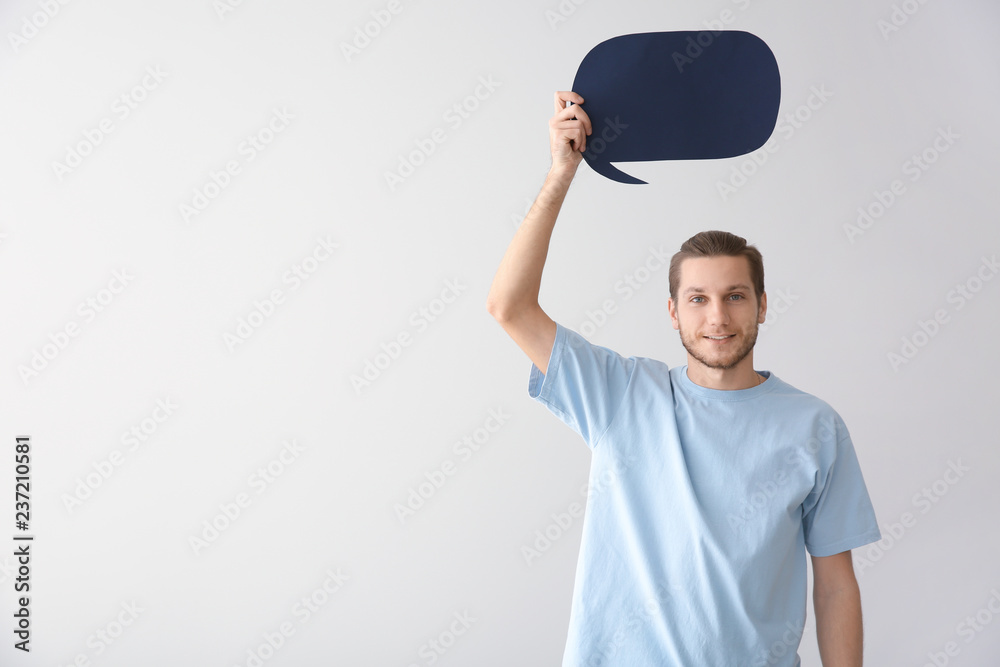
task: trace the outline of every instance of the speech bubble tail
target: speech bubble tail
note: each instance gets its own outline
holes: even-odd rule
[[[620,170],[609,162],[587,159],[586,161],[594,171],[614,181],[627,184],[647,184],[647,182],[639,179]]]

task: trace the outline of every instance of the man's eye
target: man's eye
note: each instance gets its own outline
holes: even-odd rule
[[[697,303],[701,301],[698,301],[702,299],[705,297],[695,296],[697,297],[692,297],[691,301]]]
[[[730,296],[732,297],[730,298],[737,300],[743,299],[743,296],[738,294],[734,294]]]

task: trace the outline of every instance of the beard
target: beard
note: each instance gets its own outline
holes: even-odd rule
[[[712,345],[699,335],[691,334],[685,331],[684,327],[678,322],[681,341],[687,352],[700,363],[709,368],[727,370],[733,368],[749,355],[756,343],[759,325],[755,319],[752,326],[735,332],[736,336],[734,343],[738,343],[738,347],[726,346],[732,348],[726,351],[711,350]]]

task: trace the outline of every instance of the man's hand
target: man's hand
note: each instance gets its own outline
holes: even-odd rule
[[[586,139],[592,132],[592,125],[589,117],[580,106],[584,101],[580,95],[570,91],[560,91],[555,93],[555,115],[549,120],[550,134],[550,146],[552,157],[552,170],[557,171],[568,170],[573,173],[582,159],[582,154],[586,149]],[[566,101],[574,103],[570,106],[566,106]]]

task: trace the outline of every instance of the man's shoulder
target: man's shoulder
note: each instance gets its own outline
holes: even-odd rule
[[[653,373],[661,373],[668,372],[671,368],[664,362],[655,358],[636,355],[626,356],[613,347],[593,342],[581,333],[556,321],[557,333],[561,331],[566,345],[570,347],[588,347],[598,349],[615,356],[632,365],[646,369]]]
[[[776,381],[774,389],[766,395],[769,399],[783,404],[783,408],[811,413],[818,417],[830,420],[842,424],[843,420],[834,407],[827,401],[814,394],[799,388],[783,380],[772,374],[772,379]]]

